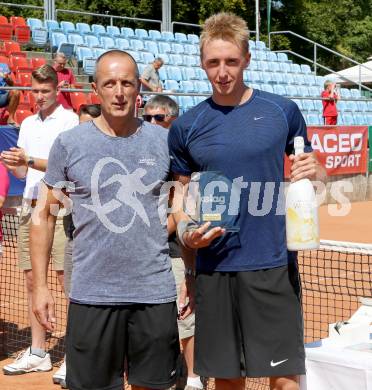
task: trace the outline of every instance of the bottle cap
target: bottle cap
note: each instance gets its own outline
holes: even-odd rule
[[[304,149],[304,140],[302,136],[299,136],[294,138],[294,149]]]

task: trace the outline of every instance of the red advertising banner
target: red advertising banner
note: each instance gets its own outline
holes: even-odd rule
[[[368,151],[367,147],[368,141],[368,126],[347,126],[321,127],[311,126],[307,128],[308,133],[308,137],[320,163],[325,167],[328,175],[338,175],[360,173],[366,173],[367,169],[367,165]],[[289,177],[289,168],[290,164],[287,157],[285,160],[285,177]]]

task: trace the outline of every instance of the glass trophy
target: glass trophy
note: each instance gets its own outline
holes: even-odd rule
[[[232,182],[221,173],[212,171],[205,171],[193,174],[191,179],[193,183],[197,183],[196,200],[196,208],[195,219],[200,225],[210,221],[211,225],[210,228],[217,227],[224,228],[228,232],[239,232],[239,226],[237,223],[239,215],[239,204],[240,196],[234,196],[234,187]]]

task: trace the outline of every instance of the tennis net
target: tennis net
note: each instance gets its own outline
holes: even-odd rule
[[[364,297],[372,298],[372,245],[333,241],[321,241],[321,247],[317,250],[299,253],[299,266],[302,284],[302,291],[305,327],[305,342],[311,342],[328,336],[328,323],[348,319],[357,309],[360,305],[359,298]],[[17,266],[17,242],[18,214],[16,209],[6,209],[2,222],[4,236],[0,278],[0,352],[7,355],[13,355],[28,346],[31,338],[27,312],[27,296],[25,286],[24,275]],[[57,280],[56,272],[49,272],[49,283],[56,305],[57,326],[55,331],[47,336],[47,346],[51,353],[53,362],[59,362],[64,356],[64,341],[67,305],[62,289]],[[248,379],[247,384],[247,389],[268,389],[268,383],[266,379]],[[208,383],[208,389],[214,389],[213,380]]]

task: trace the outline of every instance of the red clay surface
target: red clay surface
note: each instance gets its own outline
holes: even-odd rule
[[[325,337],[327,323],[342,317],[347,317],[357,308],[357,298],[350,299],[347,295],[350,291],[355,292],[355,296],[359,296],[358,291],[362,294],[364,288],[371,289],[371,283],[370,279],[363,280],[363,274],[368,278],[370,274],[369,261],[364,258],[354,259],[354,263],[349,261],[342,255],[339,260],[339,264],[333,270],[325,252],[324,259],[317,260],[315,265],[311,255],[302,262],[301,269],[304,273],[303,282],[309,287],[309,291],[304,291],[304,302],[306,326],[309,341],[314,338]],[[350,212],[345,216],[336,217],[331,215],[329,206],[323,206],[320,210],[320,230],[322,239],[368,243],[372,243],[372,202],[351,203]],[[5,376],[0,372],[0,390],[37,390],[58,389],[61,387],[52,384],[52,372],[44,373],[35,373],[18,376]],[[331,282],[340,284],[330,293],[327,289],[328,282],[337,275],[337,278]],[[347,278],[351,272],[353,277],[362,279],[358,283],[350,282]],[[262,389],[266,387],[256,383],[249,385],[248,389]],[[12,360],[4,358],[0,362],[0,369]],[[9,297],[9,287],[2,285],[1,294],[6,290]],[[212,383],[208,388],[213,388]]]

